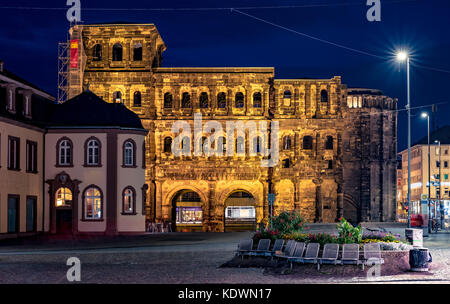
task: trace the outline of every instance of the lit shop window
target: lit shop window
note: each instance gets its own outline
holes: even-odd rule
[[[176,210],[176,223],[179,224],[201,224],[202,222],[202,208],[200,207],[177,207]]]
[[[256,216],[255,209],[254,207],[250,206],[231,206],[226,208],[226,213],[225,213],[227,221],[228,220],[237,220],[239,221],[254,220]]]
[[[70,189],[66,188],[61,188],[57,190],[56,195],[56,207],[62,207],[71,206],[72,204],[72,193]]]

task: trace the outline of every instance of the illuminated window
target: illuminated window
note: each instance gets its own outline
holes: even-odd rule
[[[72,205],[72,193],[70,189],[66,188],[59,188],[56,193],[56,203],[55,201],[56,207],[67,207]]]
[[[251,206],[230,206],[226,208],[225,216],[227,220],[242,221],[254,221],[256,217],[255,207]]]
[[[100,191],[96,186],[92,186],[85,190],[83,197],[84,201],[83,219],[88,220],[99,220],[103,218],[102,205],[102,195]]]
[[[123,213],[126,214],[135,214],[136,212],[136,196],[135,191],[132,187],[128,187],[124,189],[123,194]]]

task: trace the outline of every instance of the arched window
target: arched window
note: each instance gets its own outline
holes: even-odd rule
[[[172,101],[173,99],[172,94],[167,92],[167,93],[164,94],[164,108],[167,109],[171,109],[172,107]]]
[[[97,186],[91,185],[83,193],[83,220],[103,220],[103,196],[101,190]]]
[[[187,136],[186,136],[182,138],[181,143],[181,148],[183,153],[185,153],[189,154],[191,150],[190,147],[190,138]]]
[[[218,108],[225,109],[227,104],[226,99],[226,93],[222,92],[220,92],[219,94],[218,92],[217,99]]]
[[[117,91],[113,93],[113,103],[121,103],[122,101],[122,93],[119,91]]]
[[[328,92],[326,90],[322,90],[321,93],[321,102],[328,102]]]
[[[129,139],[124,142],[123,149],[123,166],[126,167],[134,167],[136,164],[136,147],[134,141],[130,139]]]
[[[164,153],[171,153],[172,149],[172,138],[170,137],[166,137],[164,140],[164,147],[163,149]]]
[[[119,43],[115,43],[117,44],[114,44],[112,52],[112,61],[122,61],[123,59],[123,49],[121,44]]]
[[[253,107],[256,108],[261,108],[262,106],[262,94],[259,92],[257,92],[253,94]]]
[[[283,138],[283,150],[290,150],[291,148],[291,137],[288,135]]]
[[[347,106],[350,108],[352,108],[353,104],[352,106],[352,98],[353,97],[349,96],[347,98]]]
[[[236,92],[235,99],[235,107],[238,108],[243,108],[244,106],[244,94],[242,92],[238,92],[237,94]]]
[[[125,215],[135,215],[136,213],[136,192],[134,188],[130,186],[128,186],[123,190],[122,197],[122,203],[123,201],[122,208],[122,214]]]
[[[102,59],[102,45],[98,44],[97,44],[93,47],[93,52],[92,57],[93,55],[93,61],[101,61]]]
[[[200,108],[208,108],[209,104],[208,106],[208,94],[206,92],[202,92],[200,95],[199,101],[200,105]]]
[[[217,142],[217,152],[221,154],[221,153],[225,153],[226,151],[226,138],[222,136],[220,137],[218,137]]]
[[[289,157],[288,159],[284,159],[282,162],[283,169],[284,168],[289,168],[291,167],[291,163]]]
[[[62,139],[59,141],[58,148],[58,162],[57,162],[59,166],[72,166],[72,157],[73,153],[72,148],[72,143],[69,139],[65,138],[67,139]]]
[[[240,136],[236,139],[236,153],[239,154],[245,154],[245,141],[244,137]]]
[[[303,137],[303,149],[306,150],[312,150],[313,146],[313,140],[312,136],[307,136]]]
[[[137,90],[134,94],[133,105],[135,107],[141,107],[142,103],[141,98],[141,93],[138,91]]]
[[[136,43],[133,48],[133,61],[142,61],[142,57],[143,51],[142,44],[140,43]]]
[[[182,108],[191,108],[191,101],[190,94],[186,92],[182,94]]]
[[[325,148],[327,150],[333,150],[333,138],[332,136],[328,136],[326,137]]]
[[[85,166],[97,166],[101,165],[100,162],[100,142],[95,138],[91,138],[86,141],[85,148]]]
[[[62,187],[63,188],[59,188],[56,193],[56,201],[55,203],[56,207],[64,207],[71,206],[72,204],[72,193],[70,189]]]

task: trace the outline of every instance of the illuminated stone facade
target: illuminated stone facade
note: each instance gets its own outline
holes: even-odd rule
[[[275,193],[274,214],[284,210],[298,209],[308,222],[334,222],[345,213],[346,197],[360,206],[372,205],[354,198],[359,188],[346,181],[343,159],[348,161],[358,173],[356,162],[363,166],[367,166],[360,158],[343,155],[357,152],[342,148],[346,141],[345,137],[360,136],[358,126],[353,124],[361,111],[347,107],[347,90],[339,77],[328,79],[275,79],[274,68],[161,68],[162,53],[166,48],[154,25],[78,25],[71,29],[71,37],[82,41],[84,55],[79,58],[80,68],[72,69],[72,73],[80,73],[83,85],[109,102],[122,102],[140,116],[144,126],[149,132],[146,142],[146,178],[149,186],[147,208],[147,218],[151,221],[175,221],[176,208],[191,205],[201,209],[203,219],[194,223],[177,225],[179,230],[223,231],[242,228],[268,218],[271,209],[269,205],[268,194]],[[177,136],[170,131],[174,122],[184,120],[193,128],[195,113],[202,113],[203,124],[211,120],[219,121],[225,126],[225,121],[260,122],[279,122],[279,164],[272,168],[261,167],[262,156],[250,156],[248,152],[251,143],[246,136],[245,155],[223,156],[187,156],[175,157],[165,146],[165,140]],[[255,209],[255,219],[246,223],[232,220],[232,211],[226,207],[250,205]],[[396,114],[389,117],[384,129],[395,135],[382,139],[388,144],[396,146],[395,126]],[[378,213],[352,213],[354,222],[359,219],[376,221],[381,219]],[[387,199],[382,201],[386,212],[395,204],[395,191],[384,194]],[[178,199],[179,195],[191,191],[198,193],[194,198]],[[366,181],[363,186],[377,186]],[[387,156],[395,162],[395,154]],[[367,112],[372,111],[371,106],[367,106]],[[350,172],[347,179],[353,181]],[[269,131],[267,140],[273,136]],[[392,172],[395,178],[395,165]]]

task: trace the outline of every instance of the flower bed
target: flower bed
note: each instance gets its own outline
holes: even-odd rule
[[[400,241],[400,235],[396,235],[386,232],[363,232],[360,226],[354,227],[342,217],[337,226],[339,235],[323,233],[304,233],[305,228],[303,220],[300,215],[294,212],[282,212],[279,216],[272,218],[267,227],[262,227],[257,231],[253,237],[254,245],[256,247],[260,239],[270,239],[273,241],[277,239],[293,240],[306,243],[319,243],[322,249],[325,244],[330,243],[344,244],[355,243],[360,244],[361,248],[368,243],[380,243],[382,250],[408,250],[412,247]]]

